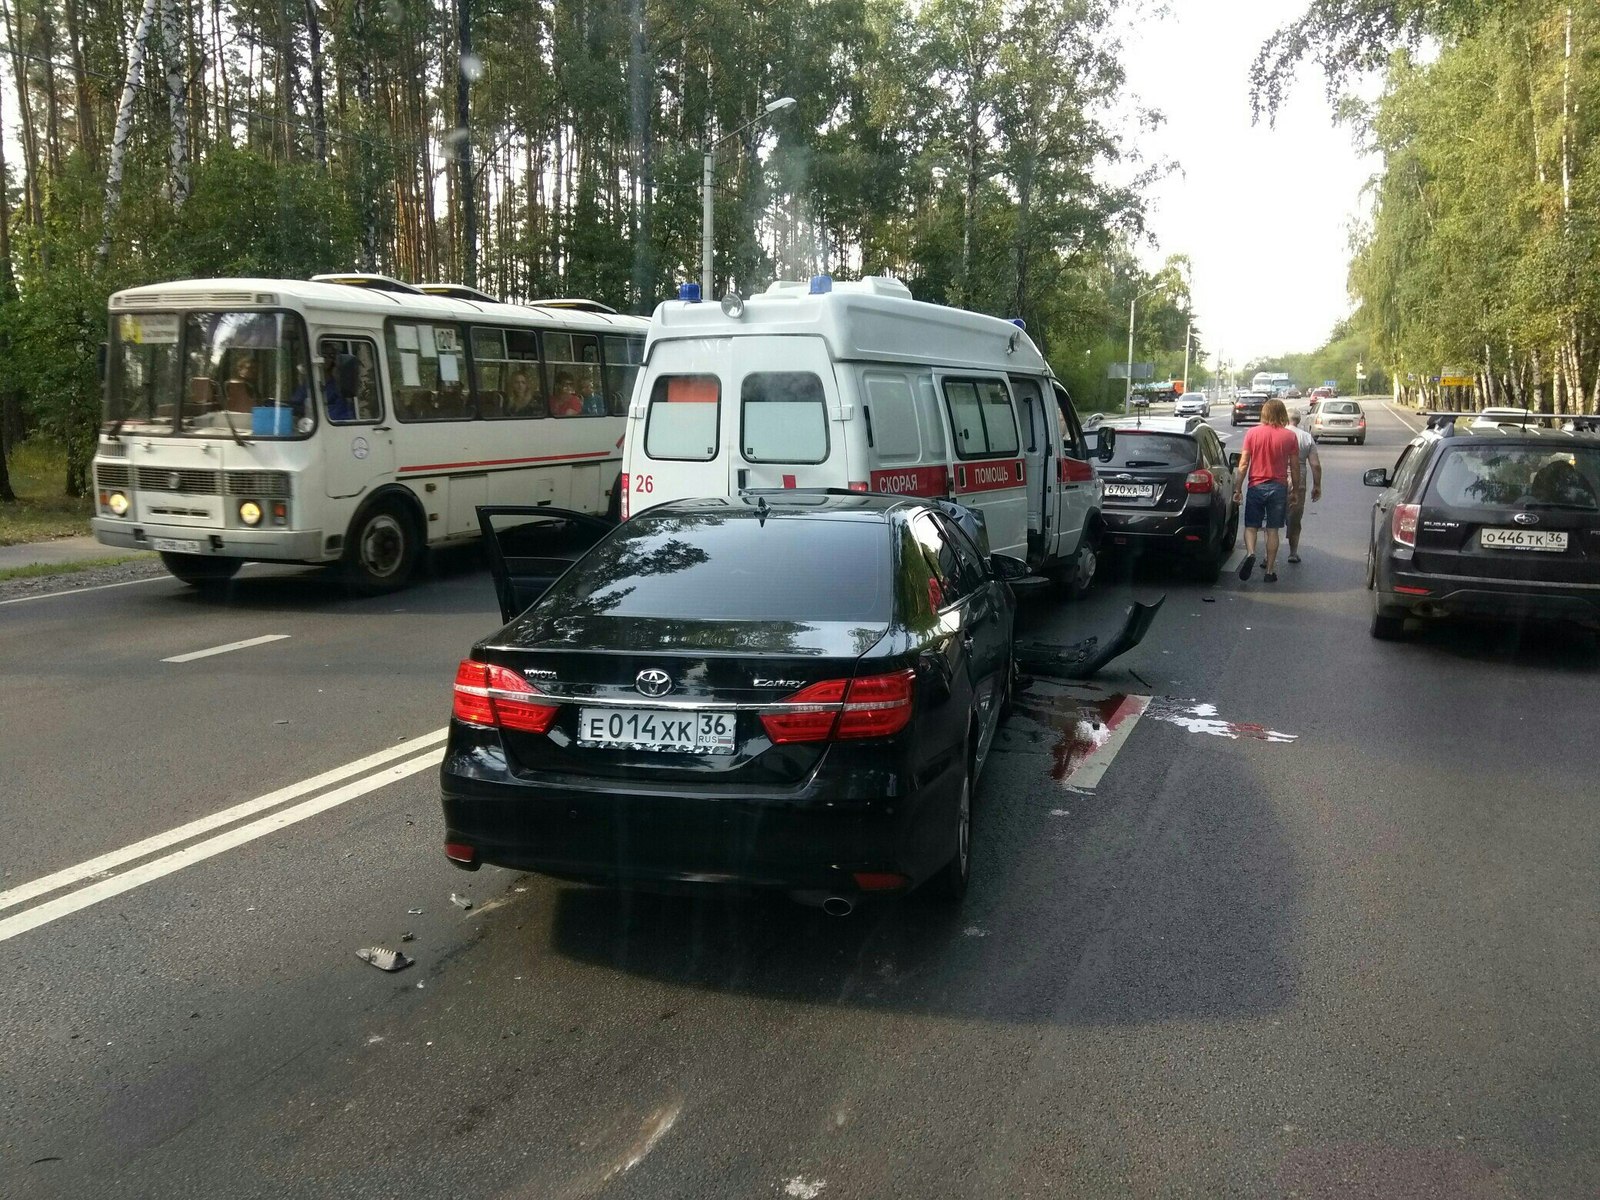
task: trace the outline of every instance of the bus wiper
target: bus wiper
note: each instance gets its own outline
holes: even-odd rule
[[[232,418],[235,414],[231,411],[224,411],[225,423],[235,443],[242,448],[247,448],[250,444],[241,438],[233,423]]]

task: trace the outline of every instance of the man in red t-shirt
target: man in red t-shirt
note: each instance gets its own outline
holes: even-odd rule
[[[1241,460],[1235,474],[1234,499],[1236,506],[1248,480],[1244,504],[1246,556],[1238,568],[1239,579],[1248,580],[1254,570],[1259,531],[1266,529],[1264,582],[1277,583],[1276,564],[1281,529],[1286,522],[1291,483],[1297,489],[1303,486],[1298,439],[1288,428],[1288,412],[1283,400],[1271,399],[1263,406],[1260,425],[1248,432],[1244,440]]]

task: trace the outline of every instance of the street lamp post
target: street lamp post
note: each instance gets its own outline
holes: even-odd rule
[[[1154,294],[1159,289],[1159,285],[1136,295],[1130,302],[1130,307],[1125,398],[1125,415],[1131,412],[1132,366],[1133,362],[1135,317],[1136,305],[1138,300]]]
[[[1184,393],[1188,392],[1192,337],[1192,318],[1190,318],[1186,330],[1185,358],[1183,379]]]
[[[707,301],[712,300],[713,282],[714,188],[715,154],[718,147],[773,114],[794,107],[797,101],[791,97],[782,97],[768,103],[756,117],[714,141],[707,141],[703,151],[702,194],[702,243],[701,284],[702,298]]]

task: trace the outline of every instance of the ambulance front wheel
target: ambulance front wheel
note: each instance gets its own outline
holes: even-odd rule
[[[1079,600],[1086,596],[1092,585],[1098,563],[1098,555],[1091,538],[1086,533],[1076,554],[1057,578],[1060,594],[1065,600]]]

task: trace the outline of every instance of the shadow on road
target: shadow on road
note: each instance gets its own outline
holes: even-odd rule
[[[1524,669],[1569,673],[1591,673],[1600,668],[1600,640],[1595,633],[1574,626],[1539,622],[1509,623],[1455,619],[1412,622],[1408,626],[1410,644],[1416,648],[1445,653],[1467,661],[1504,664]]]
[[[347,586],[336,567],[249,569],[220,587],[185,590],[169,600],[175,603],[249,611],[292,611],[335,614],[400,609],[410,612],[445,614],[483,612],[485,634],[500,625],[493,586],[481,552],[475,543],[431,551],[407,589],[375,597],[358,595]]]
[[[1275,1011],[1293,1000],[1292,941],[1303,914],[1301,873],[1260,783],[1225,776],[1246,770],[1237,755],[1218,760],[1220,771],[1200,793],[1188,777],[1151,795],[1122,793],[1116,802],[1051,783],[1049,749],[1022,720],[997,749],[982,790],[972,893],[957,911],[919,894],[862,905],[850,918],[834,918],[779,897],[725,895],[667,896],[552,884],[550,950],[576,961],[665,983],[770,999],[987,1021],[1097,1025],[1140,1024],[1176,1019],[1221,1019]],[[1142,776],[1165,780],[1160,766]]]

